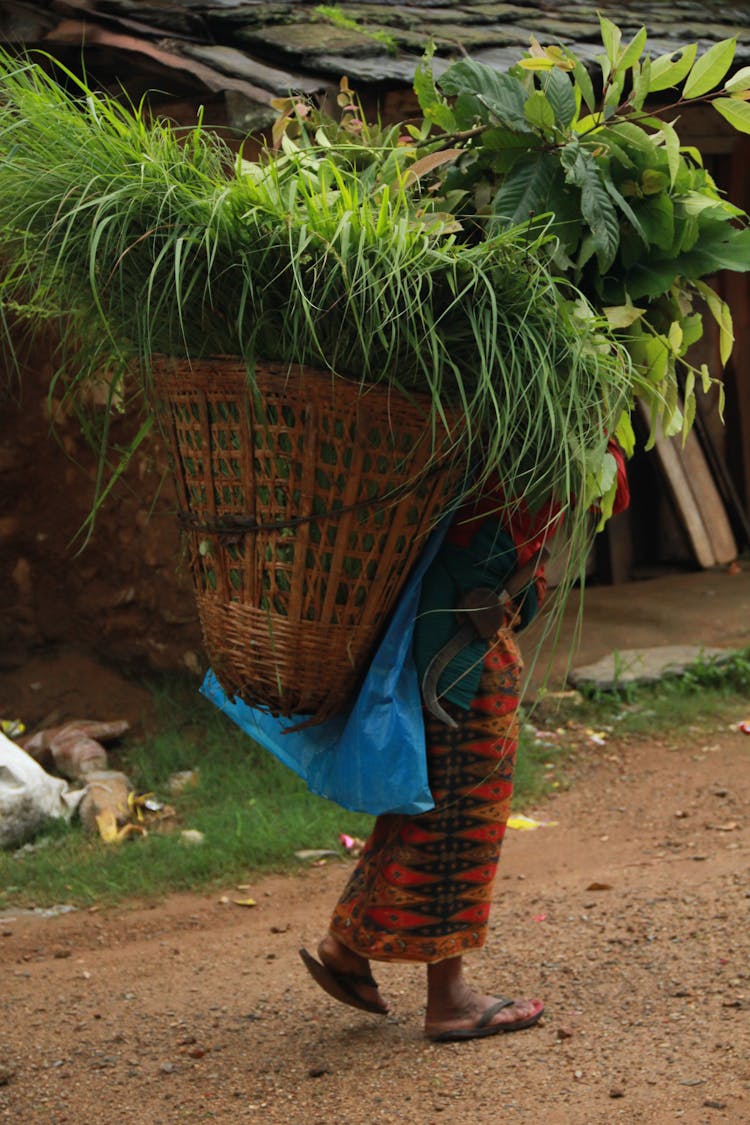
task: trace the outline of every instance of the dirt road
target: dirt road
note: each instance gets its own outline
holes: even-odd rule
[[[23,1124],[108,1125],[125,1120],[154,1125],[208,1121],[294,1125],[368,1125],[405,1120],[427,1125],[523,1121],[591,1125],[615,1122],[750,1122],[750,738],[729,728],[686,745],[634,742],[581,751],[572,788],[533,812],[557,825],[508,833],[488,946],[472,963],[473,981],[487,990],[543,997],[548,1007],[543,1025],[518,1034],[462,1044],[432,1045],[422,1038],[423,970],[413,966],[379,966],[380,984],[393,1003],[393,1015],[383,1019],[337,1005],[315,987],[298,960],[299,945],[314,946],[347,868],[340,863],[207,895],[178,897],[152,907],[73,913],[51,918],[18,915],[0,920],[0,1118]],[[235,906],[232,899],[252,896],[255,908]]]

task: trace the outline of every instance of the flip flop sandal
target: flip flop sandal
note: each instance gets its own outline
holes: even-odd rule
[[[517,1001],[506,998],[500,998],[497,1002],[489,1007],[482,1015],[475,1025],[470,1027],[447,1030],[427,1037],[434,1042],[445,1042],[458,1041],[488,1037],[492,1035],[517,1031],[530,1027],[537,1023],[544,1012],[544,1005],[537,1001],[533,1002],[539,1006],[532,1015],[512,1022],[492,1024],[491,1022],[497,1013],[503,1009],[513,1005]]]
[[[337,971],[315,959],[306,949],[302,948],[299,952],[304,965],[317,984],[328,994],[340,1002],[363,1011],[381,1015],[387,1014],[387,1010],[373,1002],[362,999],[357,989],[365,986],[377,989],[378,985],[370,974],[353,974]]]

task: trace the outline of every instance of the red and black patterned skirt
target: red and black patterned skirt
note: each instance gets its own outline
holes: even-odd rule
[[[486,658],[478,693],[469,710],[446,705],[459,726],[454,731],[425,712],[428,774],[436,808],[417,816],[381,815],[333,913],[330,931],[347,947],[373,960],[436,962],[484,945],[495,876],[510,806],[518,732],[518,709],[521,667],[520,655],[513,635],[505,629],[498,634]]]

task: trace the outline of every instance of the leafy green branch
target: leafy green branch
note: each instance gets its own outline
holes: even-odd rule
[[[728,76],[735,56],[735,39],[723,40],[699,55],[695,44],[652,58],[647,55],[647,31],[642,27],[628,43],[615,23],[600,16],[603,52],[597,57],[598,75],[593,78],[583,61],[562,45],[543,46],[533,38],[527,55],[503,74],[473,59],[461,59],[435,79],[428,54],[414,79],[424,123],[409,130],[413,140],[434,150],[449,149],[456,154],[449,165],[440,165],[440,184],[431,188],[463,200],[456,213],[472,237],[484,237],[500,229],[527,224],[530,234],[542,227],[555,238],[552,260],[562,277],[584,292],[620,335],[635,364],[637,395],[647,400],[652,419],[668,434],[687,433],[695,414],[694,385],[711,386],[713,379],[704,366],[697,371],[689,361],[689,347],[703,335],[703,306],[718,324],[722,362],[732,349],[732,325],[728,307],[702,280],[723,269],[744,270],[750,267],[750,236],[743,212],[721,196],[697,149],[681,142],[675,118],[699,103],[711,106],[736,131],[750,134],[750,66]],[[678,94],[665,102],[664,93],[675,90]]]

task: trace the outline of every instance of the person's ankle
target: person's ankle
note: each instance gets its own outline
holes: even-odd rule
[[[368,960],[346,946],[333,934],[329,932],[320,942],[318,946],[318,955],[321,961],[332,966],[347,966],[352,970],[366,968],[369,964]]]

